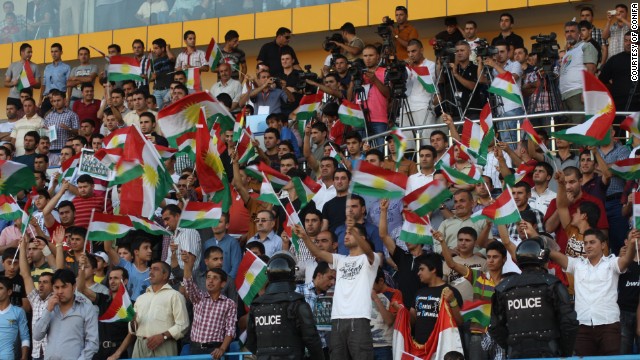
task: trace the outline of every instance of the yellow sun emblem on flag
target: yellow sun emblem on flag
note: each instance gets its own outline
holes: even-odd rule
[[[199,104],[198,103],[194,103],[188,105],[185,110],[185,117],[189,123],[193,126],[195,126],[198,122],[201,109]]]
[[[5,203],[6,204],[1,205],[0,208],[0,212],[4,213],[8,213],[11,212],[11,207],[10,205]]]
[[[385,188],[386,183],[383,179],[377,178],[376,178],[372,180],[372,186],[377,189],[381,189]]]
[[[206,212],[204,211],[200,211],[196,214],[196,218],[197,220],[201,220],[205,218]]]
[[[0,174],[0,190],[3,190],[5,186],[5,180]]]
[[[125,74],[127,74],[131,71],[131,67],[127,64],[122,64],[121,67],[121,72]]]
[[[146,185],[157,186],[159,182],[159,176],[156,169],[152,166],[146,163],[143,167],[143,180],[145,184]]]
[[[186,84],[187,88],[193,88],[195,80],[191,78],[187,80],[185,86]]]
[[[111,234],[115,234],[119,232],[119,228],[118,224],[114,223],[109,223],[106,228],[106,231]]]
[[[255,277],[253,273],[247,272],[245,275],[245,279],[249,284],[253,284],[254,280],[255,282]]]

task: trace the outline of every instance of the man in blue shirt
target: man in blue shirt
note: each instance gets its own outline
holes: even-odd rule
[[[5,277],[0,277],[0,358],[5,359],[14,359],[14,353],[16,340],[20,335],[21,349],[21,359],[27,359],[29,355],[30,337],[26,314],[22,308],[12,305],[10,301],[10,297],[12,293],[12,281]]]
[[[41,97],[39,106],[42,114],[46,114],[52,107],[50,100],[48,96],[51,90],[55,89],[65,93],[67,92],[67,82],[71,69],[69,65],[61,61],[62,51],[62,45],[59,43],[55,43],[50,46],[50,51],[52,59],[52,63],[48,64],[45,68],[42,83]]]
[[[364,225],[366,232],[367,239],[371,239],[374,246],[374,252],[382,254],[383,248],[382,242],[379,236],[379,230],[377,226],[366,221],[365,217],[366,213],[366,204],[364,198],[354,194],[347,200],[346,215],[353,217],[356,223]],[[344,223],[336,228],[335,233],[338,239],[338,254],[347,255],[349,254],[349,250],[345,245],[344,241],[346,232],[346,227]]]
[[[213,228],[214,237],[205,241],[203,248],[203,254],[209,247],[216,246],[223,250],[223,263],[222,268],[230,277],[235,279],[239,265],[242,259],[242,253],[238,241],[227,233],[227,231],[229,224],[229,213],[222,213],[220,220],[217,226]],[[204,256],[203,258],[203,264],[204,262]]]

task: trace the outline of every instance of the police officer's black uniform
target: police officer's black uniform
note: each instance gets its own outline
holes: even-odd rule
[[[267,267],[267,274],[269,281],[265,294],[257,298],[252,302],[248,318],[246,347],[253,353],[257,355],[258,360],[285,360],[303,359],[306,347],[311,360],[325,360],[321,342],[311,308],[305,301],[304,296],[295,292],[295,260],[285,252],[274,255],[270,260]]]
[[[491,337],[502,347],[506,349],[510,359],[522,358],[567,357],[572,355],[578,328],[577,316],[571,304],[567,288],[554,276],[548,273],[542,266],[548,261],[549,253],[540,237],[524,240],[515,251],[518,264],[522,270],[522,274],[511,276],[501,282],[496,288],[492,300],[491,324],[489,330]]]

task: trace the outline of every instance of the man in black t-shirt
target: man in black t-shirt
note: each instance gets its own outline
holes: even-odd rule
[[[2,263],[5,270],[0,272],[0,276],[4,276],[11,280],[13,293],[10,296],[10,301],[12,305],[21,307],[30,313],[30,306],[28,301],[23,278],[19,274],[19,262],[17,258],[13,262],[13,260],[18,248],[12,247],[6,249],[2,255]]]
[[[229,30],[225,35],[225,43],[221,50],[223,62],[229,64],[232,70],[231,77],[236,80],[243,82],[245,73],[247,73],[246,56],[244,51],[238,48],[239,40],[239,35],[237,31],[233,30]]]
[[[441,40],[454,45],[460,40],[464,40],[464,36],[458,27],[458,25],[456,17],[445,17],[444,22],[446,29],[438,33],[435,37],[436,39]]]
[[[625,273],[619,275],[618,286],[618,303],[620,310],[621,344],[620,354],[633,354],[634,344],[636,348],[640,346],[640,342],[635,334],[637,327],[637,319],[636,315],[640,294],[640,258],[636,254]],[[625,246],[621,251],[625,251],[625,248],[631,240],[637,238],[638,230],[632,230],[625,241]]]
[[[334,233],[337,228],[345,223],[346,217],[346,206],[349,187],[352,175],[351,172],[345,169],[339,168],[334,172],[334,186],[336,190],[336,197],[326,202],[323,207],[322,214],[323,219],[322,230],[328,230]]]
[[[260,50],[257,58],[258,64],[263,63],[268,66],[272,74],[278,74],[283,72],[283,68],[281,64],[281,55],[284,53],[289,53],[292,55],[294,68],[300,69],[297,57],[293,48],[288,45],[292,36],[291,31],[292,30],[282,27],[276,31],[276,38],[274,41],[264,44]]]
[[[522,37],[512,32],[512,27],[514,23],[514,17],[509,13],[501,13],[500,18],[499,24],[501,31],[501,33],[491,41],[491,46],[495,46],[498,42],[504,41],[508,46],[508,55],[509,59],[513,59],[514,50],[517,48],[521,48],[524,47],[524,43]]]
[[[440,309],[441,300],[443,299],[449,302],[452,316],[458,325],[463,323],[460,307],[462,303],[462,297],[458,290],[445,283],[443,279],[442,260],[441,256],[432,252],[431,254],[419,256],[416,261],[419,266],[418,275],[421,283],[428,286],[417,290],[410,312],[414,323],[413,334],[414,340],[420,344],[425,344],[435,327]]]

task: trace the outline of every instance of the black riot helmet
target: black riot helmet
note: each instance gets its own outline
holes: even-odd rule
[[[525,266],[530,265],[542,267],[549,259],[549,249],[545,245],[544,240],[540,237],[533,237],[523,241],[516,249],[516,259],[519,266]]]
[[[295,280],[296,263],[293,257],[287,252],[282,251],[275,254],[269,261],[267,265],[267,276],[270,283],[277,282],[294,282]]]

